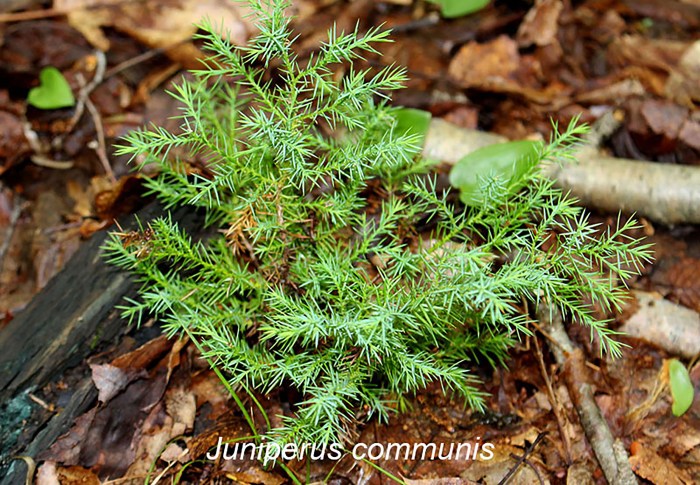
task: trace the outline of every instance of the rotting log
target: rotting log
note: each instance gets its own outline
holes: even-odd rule
[[[4,443],[0,456],[0,485],[13,485],[24,482],[27,466],[18,460],[10,461],[12,456],[23,455],[33,457],[53,444],[57,437],[69,430],[76,419],[94,404],[97,393],[88,372],[74,384],[69,402],[53,415],[48,415],[39,405],[28,399],[28,394],[58,379],[68,370],[78,365],[95,352],[114,345],[128,328],[115,308],[135,287],[129,275],[107,264],[100,249],[108,234],[104,231],[93,235],[89,241],[85,242],[67,264],[0,333],[0,409],[4,425],[0,435],[0,443]],[[172,216],[186,227],[196,227],[194,215],[183,210]],[[147,221],[161,213],[161,209],[154,204],[139,213],[139,220]],[[8,437],[10,433],[17,433],[20,427],[25,427],[21,443],[13,443]],[[21,411],[23,406],[30,406],[30,416],[11,416]],[[124,227],[134,227],[133,218]]]
[[[67,264],[0,333],[0,409],[4,410],[5,446],[2,459],[7,460],[13,455],[32,456],[51,445],[58,436],[68,430],[77,416],[87,410],[97,395],[88,375],[74,391],[68,404],[53,416],[46,416],[38,405],[28,399],[27,394],[46,385],[70,368],[78,364],[95,349],[116,339],[125,326],[117,317],[114,308],[133,285],[128,276],[105,264],[101,257],[100,247],[105,239],[105,233],[98,233],[84,244]],[[0,475],[6,472],[2,485],[22,483],[26,466],[17,460],[0,469]],[[22,439],[29,441],[23,446],[7,436],[11,433],[17,434],[25,422]],[[21,420],[25,413],[31,413],[29,419]],[[30,411],[23,410],[28,406]]]

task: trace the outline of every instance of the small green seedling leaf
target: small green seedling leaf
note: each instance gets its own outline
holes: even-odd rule
[[[497,177],[508,180],[515,190],[521,187],[517,183],[538,161],[538,155],[541,146],[540,142],[524,140],[491,145],[477,150],[460,159],[450,172],[450,183],[461,191],[460,199],[467,205],[476,206],[483,201],[482,180]]]
[[[75,105],[75,99],[71,89],[65,78],[59,70],[53,67],[47,67],[42,69],[39,76],[40,81],[40,85],[31,89],[28,94],[27,101],[29,104],[37,108],[47,110],[71,107]]]
[[[441,15],[445,18],[455,18],[471,14],[483,9],[489,4],[490,0],[431,0],[441,7]]]
[[[420,136],[419,146],[416,150],[414,154],[421,151],[428,131],[432,115],[428,112],[423,110],[410,108],[399,108],[394,111],[394,115],[397,122],[393,130],[397,135],[411,134],[415,134]]]
[[[672,359],[669,363],[669,378],[671,393],[673,401],[672,408],[672,413],[677,417],[682,415],[691,407],[694,397],[694,387],[692,383],[688,372],[686,368],[681,362],[676,359]]]

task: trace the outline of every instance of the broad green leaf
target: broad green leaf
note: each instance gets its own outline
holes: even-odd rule
[[[47,110],[71,107],[75,105],[75,99],[68,83],[65,78],[59,70],[53,67],[47,67],[42,69],[39,76],[40,81],[40,85],[31,89],[28,94],[27,101],[29,104],[37,108]]]
[[[468,15],[483,9],[490,3],[490,0],[431,0],[441,6],[441,15],[445,18],[454,18]]]
[[[517,182],[539,161],[538,156],[541,143],[534,141],[516,141],[487,146],[477,150],[460,159],[450,172],[450,183],[461,191],[460,199],[466,204],[474,206],[480,204],[483,199],[481,187],[484,179],[498,177],[511,183],[515,189],[520,188]]]
[[[394,115],[397,122],[394,128],[394,133],[401,135],[407,134],[416,134],[420,135],[420,148],[416,149],[415,153],[421,152],[432,116],[429,112],[423,110],[410,108],[399,108],[394,111]]]
[[[694,387],[692,383],[688,372],[686,368],[681,362],[676,359],[672,359],[669,363],[669,380],[673,402],[672,407],[672,413],[676,416],[681,416],[689,409],[692,404],[694,397]]]

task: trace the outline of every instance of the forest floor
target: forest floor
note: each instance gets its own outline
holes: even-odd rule
[[[208,460],[203,456],[218,438],[239,439],[251,433],[217,376],[204,364],[192,343],[164,339],[151,321],[143,328],[132,331],[31,396],[45,415],[58,414],[71,393],[72,375],[90,373],[102,397],[64,436],[38,457],[36,483],[138,483],[149,482],[273,484],[290,483],[290,472],[301,482],[372,484],[393,483],[389,474],[415,484],[504,483],[553,483],[606,483],[582,426],[561,369],[553,362],[545,333],[522,341],[504,368],[475,368],[487,397],[488,413],[473,413],[434,386],[411,399],[412,408],[383,425],[374,421],[358,429],[356,443],[494,443],[493,459],[355,461],[350,455],[339,461],[288,462],[288,471],[251,460]],[[366,60],[372,66],[394,63],[408,67],[411,80],[393,99],[393,104],[423,109],[463,128],[493,132],[511,139],[549,137],[553,121],[566,123],[576,116],[590,123],[611,112],[621,124],[601,145],[612,156],[667,164],[700,165],[700,3],[696,1],[659,0],[497,1],[475,14],[451,20],[441,19],[431,4],[407,0],[371,1],[295,0],[294,7],[302,57],[317,48],[333,21],[346,30],[383,24],[392,29],[395,42],[381,46],[382,55]],[[18,0],[15,11],[0,14],[0,330],[15,317],[95,232],[109,229],[115,219],[145,207],[140,180],[111,147],[116,138],[148,122],[176,130],[177,105],[165,92],[202,54],[191,41],[192,21],[206,15],[222,20],[237,41],[244,42],[252,28],[237,5],[226,0],[146,0],[139,2],[54,1],[51,9],[36,1]],[[615,325],[643,331],[620,339],[630,346],[619,360],[603,357],[585,329],[569,327],[570,338],[583,349],[595,400],[614,436],[622,440],[637,478],[645,484],[700,483],[700,397],[682,417],[672,415],[666,363],[673,357],[686,363],[697,392],[700,388],[700,227],[642,219],[642,233],[654,245],[655,261],[629,284],[633,292],[629,307],[615,318]],[[83,107],[41,111],[26,104],[26,95],[45,66],[54,66],[64,74]],[[257,397],[270,418],[288,411],[294,397],[282,390],[273,395]],[[615,224],[618,214],[597,212],[594,217],[603,224]],[[13,444],[0,437],[9,452],[30,438],[19,433]],[[110,382],[114,368],[122,369],[123,382]],[[668,335],[685,346],[667,345]],[[240,395],[248,409],[255,406],[245,395]],[[252,418],[263,424],[259,409]]]

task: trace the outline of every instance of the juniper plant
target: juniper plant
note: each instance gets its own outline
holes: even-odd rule
[[[319,51],[303,61],[295,55],[283,2],[252,2],[260,32],[246,47],[233,46],[208,23],[201,25],[201,38],[210,56],[190,80],[183,80],[172,94],[182,105],[182,130],[174,134],[158,127],[131,133],[119,151],[158,168],[159,174],[145,182],[168,209],[186,204],[203,212],[210,234],[196,240],[166,214],[130,234],[114,233],[106,248],[112,262],[140,275],[140,297],[123,308],[126,317],[140,321],[146,313],[159,317],[170,335],[188,334],[230,384],[269,393],[280,386],[294,387],[303,398],[276,434],[282,440],[325,442],[343,440],[362,412],[385,419],[405,395],[415,393],[435,380],[475,409],[483,408],[483,396],[467,366],[469,362],[503,363],[511,346],[529,331],[524,302],[546,301],[588,328],[606,350],[617,356],[621,349],[612,330],[593,316],[593,302],[606,310],[618,309],[624,292],[615,282],[630,276],[648,253],[625,235],[632,222],[600,235],[585,213],[541,174],[540,163],[531,165],[514,191],[512,181],[483,180],[483,199],[478,206],[464,207],[436,189],[429,162],[418,157],[419,135],[396,131],[395,110],[387,104],[388,94],[407,79],[403,68],[387,67],[374,74],[353,68],[351,63],[389,39],[381,28],[343,33],[332,30]],[[572,125],[539,149],[537,161],[569,159],[583,128]],[[341,63],[350,67],[338,81],[333,68]],[[265,77],[272,66],[279,75]]]

